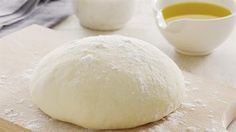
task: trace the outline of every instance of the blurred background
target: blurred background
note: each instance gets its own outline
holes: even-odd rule
[[[51,27],[59,23],[70,15],[71,15],[73,11],[72,8],[71,0],[0,0],[0,37],[2,37],[10,33],[28,26],[34,24],[43,25],[41,26]]]

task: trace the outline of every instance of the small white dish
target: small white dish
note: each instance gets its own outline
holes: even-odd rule
[[[236,23],[236,0],[156,0],[155,3],[156,6],[155,9],[157,13],[157,20],[159,28],[164,37],[174,46],[177,52],[188,55],[205,55],[209,54],[216,48],[225,41],[232,31],[234,26]],[[209,19],[180,19],[172,21],[167,23],[164,19],[162,13],[162,9],[167,6],[181,2],[206,2],[216,4],[227,8],[231,10],[232,14],[228,16],[219,18]]]
[[[92,29],[97,30],[114,30],[122,28],[130,19],[133,15],[136,3],[136,0],[74,0],[74,3],[75,13],[79,19],[82,26]]]

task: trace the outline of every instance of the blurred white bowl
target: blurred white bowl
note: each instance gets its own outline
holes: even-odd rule
[[[74,4],[75,12],[78,17],[80,20],[81,25],[82,25],[88,28],[98,30],[114,30],[122,28],[129,20],[132,16],[135,8],[136,2],[136,0],[74,0]]]

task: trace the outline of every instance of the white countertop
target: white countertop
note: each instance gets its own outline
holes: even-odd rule
[[[139,0],[136,12],[134,16],[124,28],[120,30],[111,32],[102,32],[94,31],[81,27],[78,20],[75,15],[70,17],[53,28],[56,30],[67,33],[78,38],[82,38],[88,36],[98,35],[103,34],[118,34],[135,37],[146,41],[151,43],[160,49],[173,59],[182,70],[190,72],[196,75],[211,79],[225,83],[230,86],[236,87],[236,36],[236,28],[230,37],[225,42],[222,46],[215,50],[211,55],[207,56],[199,57],[195,57],[187,56],[176,53],[172,46],[167,42],[159,32],[158,28],[156,24],[155,17],[152,6],[152,2],[147,0]]]

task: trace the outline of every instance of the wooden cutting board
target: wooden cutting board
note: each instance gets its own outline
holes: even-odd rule
[[[5,120],[1,119],[0,120],[0,132],[27,132],[31,131],[29,130],[17,125]]]
[[[62,45],[66,42],[73,40],[74,38],[33,24],[32,26],[8,36],[0,40],[0,117],[13,123],[37,132],[61,132],[88,131],[92,131],[67,123],[55,120],[42,113],[31,101],[30,96],[29,82],[34,68],[42,57],[52,50]],[[186,90],[185,100],[182,106],[175,112],[164,118],[160,121],[152,123],[132,129],[120,130],[115,131],[153,131],[157,132],[170,131],[178,132],[187,131],[213,131],[225,131],[228,124],[233,120],[235,111],[226,109],[236,100],[236,89],[231,88],[223,84],[195,76],[189,73],[184,72],[187,87]],[[2,126],[3,128],[5,123],[0,122],[0,131]]]

